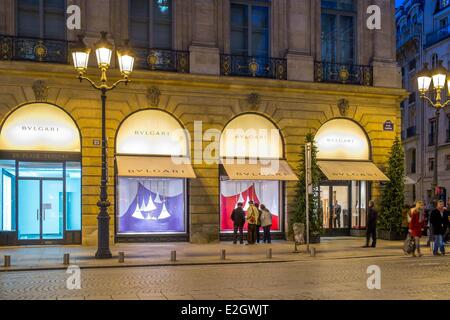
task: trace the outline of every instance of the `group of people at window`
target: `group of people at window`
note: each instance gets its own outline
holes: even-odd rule
[[[231,219],[234,225],[233,232],[233,243],[237,244],[238,239],[241,245],[244,243],[244,227],[247,222],[247,244],[252,245],[256,243],[260,243],[260,229],[263,228],[263,243],[271,243],[271,235],[270,231],[272,224],[272,215],[266,206],[263,204],[254,203],[254,201],[249,201],[249,205],[247,211],[244,211],[242,202],[237,203],[237,207],[231,212]],[[238,231],[239,233],[239,240],[238,237]]]

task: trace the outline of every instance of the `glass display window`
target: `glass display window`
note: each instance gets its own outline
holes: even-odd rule
[[[280,189],[281,182],[277,181],[235,181],[230,180],[226,181],[221,181],[220,186],[221,191],[220,220],[221,232],[233,232],[233,222],[231,219],[231,213],[236,208],[238,203],[242,201],[244,211],[248,210],[249,201],[254,201],[254,203],[263,204],[272,214],[272,231],[281,231],[282,219],[281,220]],[[247,229],[247,223],[244,228]]]

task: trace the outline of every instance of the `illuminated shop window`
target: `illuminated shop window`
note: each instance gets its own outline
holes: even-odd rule
[[[16,178],[15,161],[11,160],[0,160],[1,179],[0,180],[0,231],[14,231],[16,228],[15,211],[16,205],[15,188]]]
[[[248,209],[249,201],[253,201],[258,204],[262,204],[272,213],[272,231],[281,231],[280,188],[280,181],[221,181],[220,187],[221,189],[221,232],[229,232],[233,231],[233,222],[231,219],[231,213],[237,206],[239,202],[243,203],[243,208],[245,212]],[[245,230],[247,230],[247,224],[245,224]]]
[[[117,220],[118,226],[118,234],[165,234],[186,233],[185,201],[185,190],[184,179],[166,179],[126,178],[120,177],[118,182],[119,198],[119,204]]]

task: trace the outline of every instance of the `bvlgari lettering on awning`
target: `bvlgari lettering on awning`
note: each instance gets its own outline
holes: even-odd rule
[[[173,175],[182,175],[186,174],[185,170],[167,169],[151,169],[147,168],[143,169],[136,169],[130,168],[126,171],[131,174],[136,175],[134,174],[154,175],[158,176],[158,175],[162,174]]]
[[[230,180],[261,180],[284,181],[296,181],[298,180],[297,176],[290,167],[286,160],[278,159],[273,159],[269,161],[273,162],[269,165],[265,164],[267,160],[247,159],[236,159],[236,161],[230,161],[222,158],[221,162]]]
[[[196,178],[196,177],[189,158],[185,157],[181,157],[175,158],[163,156],[117,156],[116,161],[117,159],[118,176],[125,177],[141,177],[164,178]]]
[[[376,165],[371,162],[367,161],[318,161],[318,165],[323,173],[329,180],[336,181],[387,181],[389,180],[384,174]]]

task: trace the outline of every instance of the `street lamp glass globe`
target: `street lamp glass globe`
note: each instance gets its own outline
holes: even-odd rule
[[[440,90],[441,89],[445,87],[446,78],[446,74],[442,73],[438,73],[438,74],[433,75],[433,84],[435,88]]]
[[[73,62],[74,66],[77,71],[81,73],[85,73],[87,69],[88,65],[90,51],[78,51],[76,52],[72,52]]]
[[[132,51],[129,47],[128,45],[128,41],[125,41],[124,46],[118,49],[117,52],[118,59],[120,71],[123,76],[127,77],[132,73],[134,66],[134,62],[135,60],[134,55]]]
[[[432,75],[433,81],[434,88],[440,90],[444,88],[446,84],[446,78],[447,70],[443,67],[442,62],[442,60],[439,60],[438,65],[432,72],[433,72],[433,77]]]
[[[418,77],[418,88],[420,92],[425,92],[429,90],[431,84],[432,78],[428,76],[424,75]]]
[[[86,46],[84,42],[84,36],[85,35],[82,34],[78,35],[78,41],[74,47],[72,49],[72,55],[74,68],[80,73],[85,73],[87,69],[89,60],[89,57],[91,49]]]
[[[133,57],[129,55],[121,55],[118,51],[118,56],[120,71],[124,76],[128,76],[132,73],[134,65],[134,57]]]
[[[101,32],[102,36],[100,40],[95,44],[97,61],[100,69],[107,69],[110,67],[112,54],[113,45],[107,40],[107,33],[105,32]]]

